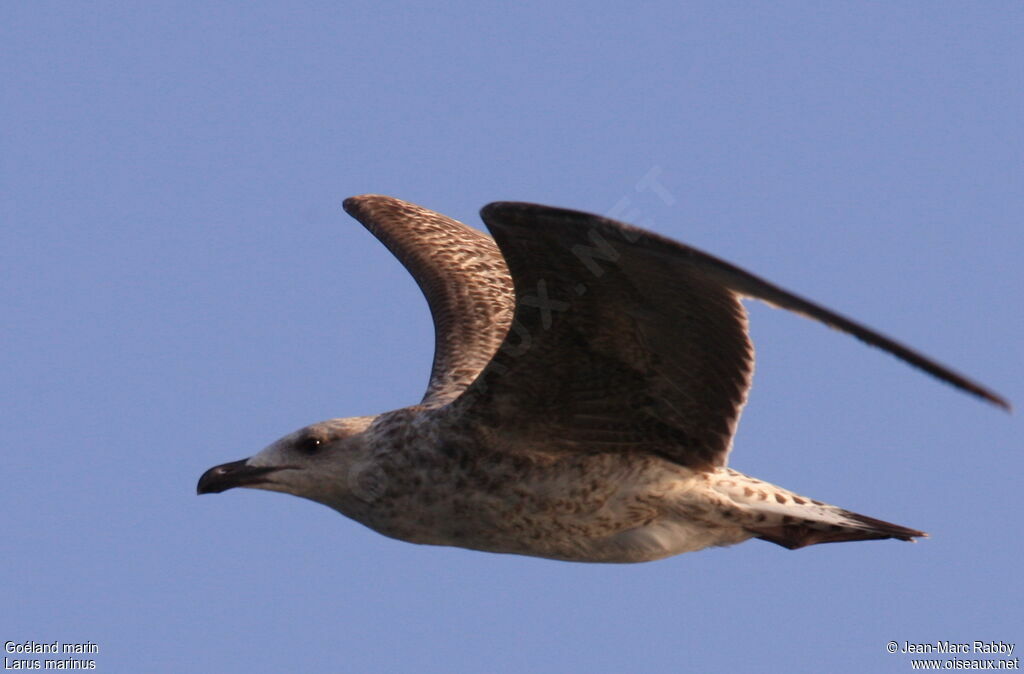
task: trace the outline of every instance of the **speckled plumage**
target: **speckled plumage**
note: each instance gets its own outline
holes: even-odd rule
[[[494,238],[434,212],[390,197],[366,195],[346,200],[345,207],[408,268],[425,294],[435,322],[435,353],[430,382],[421,404],[371,417],[328,420],[291,433],[251,458],[211,468],[199,481],[200,494],[244,486],[286,492],[323,503],[385,535],[412,542],[589,562],[638,562],[758,537],[793,549],[817,543],[886,538],[912,540],[923,532],[869,518],[788,491],[725,467],[753,373],[753,354],[741,297],[753,297],[802,314],[860,338],[957,387],[1003,407],[1009,404],[996,394],[888,338],[706,254],[643,230],[593,215],[530,204],[496,203],[483,208],[482,216]]]

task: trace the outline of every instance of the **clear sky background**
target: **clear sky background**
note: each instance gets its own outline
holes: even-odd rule
[[[381,412],[420,400],[434,346],[428,310],[413,281],[387,251],[340,209],[343,198],[370,191],[397,196],[479,226],[478,208],[493,200],[533,201],[602,213],[626,206],[624,218],[714,253],[907,342],[1024,404],[1022,175],[1024,100],[1024,5],[1017,3],[507,3],[269,2],[237,3],[4,2],[0,7],[0,293],[3,460],[0,641],[96,642],[98,672],[329,672],[910,671],[909,656],[886,654],[887,641],[983,640],[1022,644],[1021,418],[987,406],[839,333],[764,306],[751,306],[759,369],[731,460],[738,470],[859,512],[932,532],[927,541],[831,544],[793,552],[759,541],[637,565],[585,565],[406,544],[382,537],[318,504],[247,489],[197,498],[195,480],[209,466],[250,455],[281,435],[319,419]],[[636,186],[653,172],[673,203]]]

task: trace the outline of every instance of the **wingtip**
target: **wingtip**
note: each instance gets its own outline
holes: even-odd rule
[[[358,213],[364,211],[368,207],[374,204],[405,204],[401,200],[385,195],[373,193],[366,193],[348,197],[344,199],[342,205],[344,210],[351,215],[355,216]]]
[[[1012,403],[1008,400],[999,396],[993,395],[989,400],[1009,414],[1014,414],[1014,409]]]
[[[363,194],[351,196],[343,200],[343,209],[349,214],[354,216],[359,211],[361,206],[371,199],[381,195],[369,194]]]
[[[1007,413],[1012,415],[1014,411],[1012,403],[1007,399],[989,390],[979,386],[973,386],[966,390],[989,403],[1000,408]]]

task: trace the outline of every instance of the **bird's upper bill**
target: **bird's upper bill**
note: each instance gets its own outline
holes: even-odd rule
[[[269,475],[283,468],[276,466],[253,466],[248,464],[248,458],[219,465],[208,470],[200,477],[197,487],[197,494],[218,493],[236,487],[250,487],[262,485],[271,482]]]

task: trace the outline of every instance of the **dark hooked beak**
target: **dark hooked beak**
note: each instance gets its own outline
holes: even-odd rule
[[[247,465],[248,458],[216,466],[208,470],[200,477],[197,487],[197,494],[219,493],[234,487],[240,487],[253,486],[270,482],[268,475],[281,469],[281,467],[265,466],[253,466]]]

